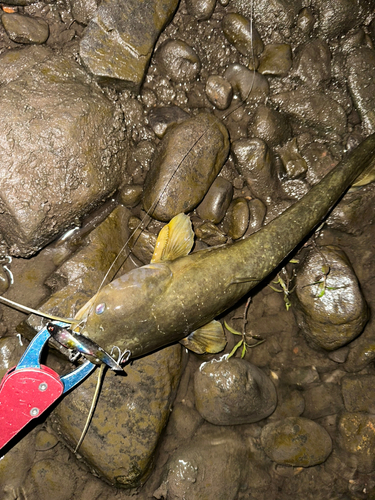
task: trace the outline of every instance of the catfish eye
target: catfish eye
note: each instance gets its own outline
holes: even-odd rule
[[[99,315],[103,313],[105,309],[106,306],[105,303],[101,303],[97,305],[95,309],[96,314]]]

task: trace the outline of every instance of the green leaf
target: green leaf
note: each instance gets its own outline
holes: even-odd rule
[[[243,340],[240,341],[235,345],[230,353],[227,358],[228,359],[232,357],[243,342]]]
[[[246,344],[244,341],[242,349],[241,358],[243,359],[246,354]]]
[[[242,337],[242,333],[239,332],[234,329],[228,325],[226,321],[224,321],[224,325],[227,330],[231,333],[235,335],[241,335]]]

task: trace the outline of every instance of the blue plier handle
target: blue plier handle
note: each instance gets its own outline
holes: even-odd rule
[[[41,353],[50,336],[45,326],[33,339],[17,365],[9,370],[2,379],[0,386],[0,449],[6,444],[33,419],[38,417],[60,397],[81,382],[95,369],[96,365],[89,361],[85,362],[72,372],[62,377],[49,367],[40,364]],[[66,323],[55,321],[54,323],[64,328],[70,325]]]

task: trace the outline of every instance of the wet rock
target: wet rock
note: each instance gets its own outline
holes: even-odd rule
[[[27,49],[30,60],[37,54],[33,66],[30,61],[25,65],[22,51],[14,51],[11,73],[15,76],[19,60],[19,76],[0,89],[0,117],[5,125],[0,132],[0,141],[8,146],[0,149],[0,207],[2,214],[0,229],[13,255],[31,255],[70,225],[75,219],[84,215],[115,190],[122,180],[123,162],[126,157],[126,149],[119,113],[98,87],[89,80],[78,64],[72,59],[57,55],[46,49],[42,52],[39,47],[31,47]],[[42,54],[48,54],[48,58],[40,62]],[[21,95],[23,106],[18,104]]]
[[[303,89],[293,90],[295,91],[282,92],[272,96],[272,102],[278,106],[282,111],[290,115],[294,120],[312,127],[322,132],[334,132],[341,135],[345,132],[347,119],[346,114],[341,105],[323,92],[315,91],[314,92]]]
[[[195,17],[198,21],[207,20],[211,17],[216,5],[216,0],[186,0],[186,7],[189,14]]]
[[[145,481],[149,474],[153,461],[153,456],[161,433],[167,422],[181,372],[181,346],[175,345],[136,361],[126,367],[126,377],[116,376],[113,372],[107,373],[93,419],[87,434],[79,450],[84,459],[99,475],[118,488],[137,488]],[[96,384],[96,377],[90,377],[66,397],[55,410],[53,416],[54,427],[70,445],[75,446],[80,436],[90,407]]]
[[[181,403],[178,403],[174,405],[172,413],[170,418],[168,422],[168,426],[166,431],[168,435],[172,435],[182,440],[190,440],[193,436],[199,427],[204,421],[198,412],[193,408]]]
[[[334,209],[327,220],[327,226],[334,229],[350,234],[358,235],[364,232],[368,226],[372,224],[373,218],[372,210],[374,202],[375,188],[373,183],[358,190],[347,193],[338,205]]]
[[[245,180],[253,195],[267,205],[269,205],[273,199],[277,198],[280,189],[279,182],[275,166],[274,166],[272,154],[266,143],[260,139],[255,138],[253,139],[240,139],[232,143],[232,152],[235,165],[239,173],[244,176]]]
[[[351,96],[362,120],[365,133],[367,136],[375,131],[375,50],[367,47],[361,47],[352,51],[348,56],[346,62],[346,72],[348,76],[348,83]]]
[[[129,245],[132,250],[132,254],[137,258],[144,264],[149,264],[151,260],[155,247],[157,239],[156,235],[142,228],[142,220],[136,217],[130,216],[128,224],[131,236],[129,240]]]
[[[304,181],[306,180],[298,179],[288,179],[283,182],[281,186],[283,193],[283,197],[290,199],[298,200],[302,198],[310,189],[310,185]]]
[[[191,46],[181,40],[166,40],[158,49],[155,56],[159,68],[162,73],[167,76],[173,81],[177,83],[181,83],[185,81],[194,81],[197,77],[199,73],[201,65],[199,58]]]
[[[30,44],[42,44],[48,39],[49,33],[49,28],[48,24],[44,19],[26,16],[24,15],[3,13],[1,17],[1,21],[10,39],[17,43]]]
[[[305,409],[302,416],[314,420],[316,420],[331,415],[339,414],[344,408],[342,397],[340,391],[340,387],[335,383],[326,383],[313,386],[308,388],[304,391]]]
[[[300,416],[303,412],[305,408],[305,401],[303,396],[300,390],[292,390],[289,386],[285,386],[277,389],[278,403],[276,409],[272,415],[268,418],[268,422],[273,422],[290,417],[296,417]]]
[[[103,83],[108,83],[138,91],[144,77],[156,41],[161,31],[171,18],[178,4],[178,0],[151,0],[147,2],[140,2],[136,0],[131,0],[124,3],[118,0],[104,0],[100,5],[94,17],[90,22],[80,43],[80,55],[87,68]]]
[[[185,444],[172,455],[167,464],[164,478],[158,489],[153,493],[153,497],[157,499],[179,500],[185,498],[191,500],[201,500],[211,498],[219,500],[235,500],[238,496],[246,458],[246,449],[241,435],[232,430],[216,428],[207,425],[200,428],[196,436],[189,444]]]
[[[134,207],[139,204],[142,198],[143,190],[143,185],[130,184],[132,185],[126,185],[122,187],[119,196],[119,200],[124,206],[129,207]]]
[[[176,126],[166,133],[154,162],[146,177],[143,202],[145,210],[159,220],[168,221],[175,215],[181,212],[188,212],[197,206],[201,201],[219,172],[226,159],[229,148],[228,134],[224,125],[212,115],[205,112]]]
[[[82,24],[86,25],[90,22],[94,15],[99,5],[99,0],[70,0],[71,10],[73,18],[78,22]]]
[[[270,148],[283,144],[291,135],[291,128],[287,117],[279,112],[265,105],[259,105],[257,108],[253,118],[248,127],[248,132],[250,137],[254,136],[265,141]]]
[[[159,107],[151,109],[149,115],[149,122],[154,132],[159,139],[163,138],[168,128],[173,125],[181,123],[189,118],[189,114],[177,106],[168,106],[164,107]]]
[[[211,222],[203,222],[202,224],[195,228],[195,233],[197,238],[208,245],[213,246],[227,243],[227,236],[216,226]]]
[[[318,182],[337,164],[337,160],[332,155],[326,145],[313,142],[310,144],[303,148],[302,155],[308,167],[306,174],[306,179],[312,186]]]
[[[343,378],[341,383],[342,389],[342,393],[346,410],[349,412],[363,412],[375,414],[375,375],[358,375],[356,376],[347,376]]]
[[[51,57],[51,51],[45,47],[34,46],[25,48],[9,50],[0,55],[0,84],[3,85],[11,82],[19,77],[23,73],[30,71],[35,64],[43,62]],[[16,58],[16,64],[13,63]]]
[[[289,31],[293,24],[298,13],[302,7],[302,2],[299,0],[278,0],[271,2],[267,0],[261,0],[253,4],[243,0],[231,0],[231,8],[235,11],[249,18],[254,18],[262,37],[269,34],[269,27],[273,26],[273,33],[275,37],[281,38],[281,34]]]
[[[0,381],[7,371],[18,363],[26,348],[25,344],[20,338],[16,336],[10,337],[4,337],[0,338]]]
[[[279,464],[295,466],[296,467],[309,467],[324,462],[332,451],[332,442],[330,437],[325,429],[313,421],[302,417],[289,417],[278,422],[268,424],[263,428],[261,436],[261,442],[264,450],[271,460]]]
[[[210,102],[218,109],[223,110],[228,108],[232,100],[233,94],[233,90],[231,84],[224,78],[218,75],[210,75],[206,83],[205,91]]]
[[[15,498],[15,492],[20,491],[24,484],[25,480],[29,476],[30,467],[35,458],[35,450],[34,443],[36,430],[35,430],[28,433],[1,458],[0,463],[0,495],[3,500],[13,500]]]
[[[288,369],[286,373],[283,374],[283,380],[288,384],[297,386],[299,388],[307,388],[310,384],[319,382],[320,380],[319,374],[315,366],[301,366],[299,367],[295,367]]]
[[[298,324],[307,340],[319,347],[330,351],[347,344],[361,333],[368,319],[368,309],[359,287],[357,278],[344,252],[337,247],[330,246],[310,250],[298,269],[296,279],[296,307],[293,308]]]
[[[362,413],[348,413],[344,412],[338,423],[338,443],[342,451],[340,457],[343,462],[355,469],[360,473],[368,474],[375,470],[375,456],[373,452],[375,444],[375,416]]]
[[[201,365],[194,378],[194,388],[196,408],[205,420],[216,425],[233,425],[256,422],[265,418],[273,412],[277,403],[277,397],[275,387],[269,378],[258,368],[243,359],[233,358],[227,360],[214,360]]]
[[[314,27],[315,19],[310,9],[306,7],[299,12],[296,24],[298,29],[305,35],[309,35],[313,28]]]
[[[374,361],[375,357],[374,324],[374,320],[371,318],[369,323],[361,336],[353,341],[350,345],[350,349],[344,366],[345,370],[349,372],[356,372],[360,371]]]
[[[251,26],[250,20],[236,13],[230,13],[225,15],[222,21],[222,27],[224,35],[231,44],[235,46],[240,53],[245,56],[259,55],[263,51],[264,45],[257,31],[254,26]]]
[[[217,177],[212,184],[210,188],[200,204],[197,206],[196,212],[201,219],[210,221],[216,224],[220,223],[224,217],[229,206],[233,195],[233,187],[230,182],[222,177]]]
[[[51,449],[55,447],[58,442],[58,440],[55,435],[52,434],[44,430],[40,430],[37,435],[35,441],[35,447],[36,451],[46,451]]]
[[[279,151],[280,156],[286,172],[287,176],[291,179],[295,179],[304,176],[308,168],[307,164],[305,160],[300,153],[298,148],[297,139],[293,138],[284,145]]]
[[[286,76],[292,66],[292,57],[291,46],[288,44],[270,44],[265,46],[263,53],[261,54],[260,61],[258,69],[259,73],[266,75],[279,76]]]
[[[255,71],[251,71],[241,64],[230,64],[227,68],[223,75],[231,84],[234,92],[240,95],[241,100],[248,100],[258,102],[264,102],[269,94],[269,86],[267,78]]]
[[[76,491],[76,479],[64,465],[63,462],[53,459],[45,459],[37,461],[33,464],[29,473],[25,489],[36,493],[39,500],[48,500],[53,497],[56,500],[70,500]],[[58,469],[58,475],[56,472]]]
[[[298,48],[294,61],[293,68],[295,74],[306,84],[311,87],[316,87],[322,82],[330,80],[331,76],[331,54],[327,43],[321,39],[312,39]]]
[[[362,0],[358,0],[354,7],[351,0],[319,0],[313,5],[317,12],[319,21],[318,26],[318,32],[330,38],[342,35],[351,29],[361,24],[374,6],[373,1]]]
[[[249,223],[249,209],[247,199],[239,197],[232,201],[229,207],[226,215],[223,222],[223,230],[228,236],[234,240],[241,238],[245,233],[248,227]]]
[[[129,154],[129,159],[126,166],[127,173],[131,176],[131,179],[134,184],[143,184],[146,174],[150,167],[156,148],[155,144],[152,142],[147,140],[139,141]]]
[[[247,202],[248,203],[250,218],[248,229],[245,235],[249,235],[261,228],[266,214],[267,209],[263,202],[260,199],[254,198]]]

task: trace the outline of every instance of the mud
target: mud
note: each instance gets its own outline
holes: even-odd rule
[[[152,34],[143,68],[131,84],[119,85],[119,74],[96,78],[80,60],[79,45],[96,13],[97,2],[31,3],[27,0],[9,0],[4,7],[12,6],[17,15],[48,25],[48,38],[23,33],[22,25],[6,10],[0,28],[0,57],[8,62],[12,51],[34,43],[45,45],[56,55],[55,60],[73,59],[95,90],[116,114],[117,130],[108,150],[115,151],[118,140],[125,144],[126,153],[116,168],[125,173],[108,181],[110,186],[103,195],[97,190],[99,202],[119,187],[111,208],[122,203],[137,217],[143,217],[143,184],[165,133],[185,119],[206,110],[220,118],[228,129],[233,149],[219,175],[230,187],[206,200],[192,213],[198,248],[248,235],[292,203],[339,161],[346,149],[350,149],[375,130],[373,81],[375,73],[373,1],[359,1],[354,10],[349,1],[254,1],[252,13],[248,1],[181,1],[170,24],[161,32],[151,57],[150,47],[157,36]],[[277,390],[276,412],[259,422],[231,426],[230,413],[225,426],[205,422],[197,408],[205,405],[201,395],[197,406],[193,380],[202,363],[221,357],[188,353],[185,370],[178,345],[173,347],[173,360],[165,354],[163,364],[176,363],[166,376],[173,378],[172,388],[157,392],[159,400],[165,397],[162,420],[157,421],[158,408],[141,379],[138,402],[145,417],[140,426],[147,430],[148,403],[153,405],[152,424],[158,429],[149,453],[143,429],[134,442],[134,457],[126,434],[111,447],[108,440],[97,455],[103,436],[99,430],[109,424],[107,413],[116,402],[102,399],[97,420],[93,419],[94,445],[88,441],[92,462],[72,452],[90,402],[82,410],[63,402],[68,412],[68,439],[62,439],[58,413],[44,415],[0,461],[1,500],[82,500],[171,499],[295,500],[360,500],[375,497],[373,380],[375,376],[375,327],[371,315],[363,333],[348,344],[330,352],[318,348],[304,339],[295,319],[293,264],[257,289],[249,306],[245,300],[221,319],[243,334],[248,345],[264,342],[246,350],[245,359],[260,369]],[[14,258],[10,266],[14,279],[5,296],[35,308],[47,302],[53,293],[61,294],[62,302],[53,306],[69,309],[78,271],[82,271],[78,254],[94,243],[87,233],[97,224],[79,210],[57,220],[61,228],[82,226],[75,236],[52,243],[53,229],[33,236],[33,256],[27,259]],[[327,224],[306,244],[310,247],[334,245],[342,249],[350,262],[370,312],[375,311],[375,231],[373,211],[375,191],[372,185],[350,192],[332,214]],[[115,246],[110,252],[99,246],[94,260],[86,261],[79,306],[91,296],[128,233],[137,224],[127,211],[121,227],[114,223],[116,233],[106,233],[104,238]],[[15,328],[28,316],[1,305],[0,375],[17,363],[31,332],[24,327],[19,337]],[[161,223],[152,221],[136,255],[146,261]],[[236,156],[240,144],[262,143],[262,153],[240,161]],[[46,363],[60,373],[71,370],[71,364],[49,351]],[[120,428],[131,406],[122,392],[121,404],[112,412]],[[293,431],[309,446],[287,449],[291,422]],[[103,456],[103,470],[115,463],[119,480],[93,466],[98,455]],[[146,474],[134,467],[136,451],[146,449]],[[184,185],[162,196],[182,203],[187,189]],[[13,80],[12,65],[0,69],[2,86]],[[215,86],[206,87],[215,75],[215,85],[225,86],[224,99],[218,100]],[[230,353],[240,338],[227,332],[228,344],[224,352]],[[128,375],[142,379],[145,363],[140,362]],[[1,239],[2,255],[10,254],[10,237]],[[251,50],[251,34],[245,21],[253,15],[255,24]],[[13,227],[0,213],[3,233]],[[183,372],[172,407],[169,398],[173,399],[180,367]],[[132,255],[128,262],[128,270],[142,263]],[[243,205],[242,212],[233,209],[232,197]],[[136,428],[140,423],[136,413],[129,419]],[[320,450],[311,439],[318,431]],[[32,192],[33,172],[26,170]],[[252,163],[260,174],[253,180]],[[274,434],[274,428],[282,428],[284,434]],[[302,261],[305,250],[295,256]],[[94,377],[87,384],[92,392]],[[240,360],[241,348],[234,355]],[[182,42],[170,45],[170,39]],[[105,216],[111,210],[103,206]],[[80,417],[74,422],[74,410]]]

